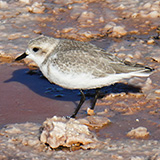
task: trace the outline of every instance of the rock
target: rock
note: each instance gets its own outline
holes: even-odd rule
[[[12,35],[11,33],[8,37],[9,40],[12,40],[17,39],[21,37],[21,33],[13,33]]]
[[[149,13],[148,16],[150,18],[156,18],[160,16],[160,12],[159,14],[158,11],[153,11]]]
[[[87,108],[87,114],[90,115],[95,115],[95,113],[93,109]]]
[[[126,35],[127,33],[127,32],[124,27],[120,26],[115,26],[117,25],[113,22],[109,22],[109,23],[105,25],[106,26],[102,29],[102,33],[105,34],[109,34],[110,37],[121,37]]]
[[[21,2],[26,4],[30,4],[31,2],[31,0],[18,0]]]
[[[43,13],[45,9],[45,6],[44,8],[43,4],[44,3],[34,2],[32,6],[28,7],[27,8],[28,11],[34,13]]]
[[[149,136],[149,131],[148,133],[147,128],[143,127],[139,127],[135,129],[133,129],[127,133],[127,137],[128,136],[132,138],[145,138]]]
[[[80,23],[86,21],[93,19],[95,15],[94,14],[93,12],[83,11],[78,19],[78,23],[79,21]]]
[[[82,124],[77,120],[73,119],[69,119],[69,120],[63,117],[64,118],[54,116],[53,118],[48,119],[43,123],[42,128],[42,132],[40,136],[40,141],[45,144],[47,144],[52,148],[57,148],[61,146],[66,147],[79,146],[79,147],[84,149],[95,148],[96,144],[98,141],[95,136],[91,133],[86,125]]]
[[[86,119],[82,119],[78,120],[81,121],[79,122],[86,125],[90,127],[95,129],[99,129],[106,125],[110,124],[112,122],[106,117],[102,116],[98,116],[92,115],[94,116],[87,116]]]
[[[8,8],[8,6],[7,2],[1,0],[0,3],[0,8]]]
[[[104,26],[103,31],[106,33],[110,32],[110,31],[114,29],[112,28],[116,26],[117,25],[113,22],[110,22],[108,23]]]
[[[155,42],[154,39],[149,39],[147,42],[147,44],[153,44]]]
[[[155,91],[156,94],[160,94],[160,89],[158,89],[156,90]]]
[[[113,29],[113,31],[112,36],[115,37],[121,37],[126,35],[127,33],[127,31],[123,28],[125,27],[119,26],[115,26]]]

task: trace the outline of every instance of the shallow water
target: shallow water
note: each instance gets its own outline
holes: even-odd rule
[[[55,115],[60,116],[67,116],[72,114],[74,110],[80,99],[78,90],[67,90],[53,84],[51,84],[38,72],[36,72],[32,75],[28,73],[29,69],[25,66],[21,65],[18,66],[14,64],[1,64],[0,67],[0,83],[1,92],[0,99],[1,103],[0,107],[1,111],[0,122],[1,127],[7,124],[16,123],[33,122],[37,123],[41,123],[47,118],[51,117]],[[102,138],[109,138],[116,139],[127,138],[126,134],[130,129],[135,128],[139,126],[143,126],[148,128],[151,133],[149,139],[160,139],[159,134],[160,130],[158,126],[159,126],[160,122],[158,118],[159,111],[154,115],[148,113],[156,108],[158,102],[149,101],[143,96],[140,98],[136,98],[136,94],[139,93],[139,88],[134,87],[119,83],[108,87],[103,88],[101,95],[104,96],[118,94],[123,95],[124,92],[128,92],[133,94],[133,96],[126,95],[118,97],[107,99],[99,99],[95,111],[96,113],[103,112],[106,108],[108,111],[105,116],[109,117],[112,122],[110,125],[101,129],[93,130],[97,135]],[[87,100],[81,109],[76,118],[86,117],[86,110],[90,105],[90,100]],[[94,91],[86,91],[87,98],[92,99]],[[151,109],[147,109],[150,104],[155,105]],[[132,111],[130,114],[130,110]]]
[[[66,116],[72,114],[74,107],[74,103],[78,98],[78,96],[71,91],[67,91],[55,85],[51,84],[44,78],[40,77],[40,75],[31,75],[26,72],[30,70],[25,66],[21,66],[23,65],[18,66],[9,64],[0,64],[0,86],[1,90],[0,95],[0,108],[1,112],[0,121],[0,125],[1,127],[6,124],[11,123],[33,122],[42,123],[47,117],[51,117],[54,115],[62,116]]]

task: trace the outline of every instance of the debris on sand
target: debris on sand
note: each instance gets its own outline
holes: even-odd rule
[[[79,148],[85,149],[94,148],[97,146],[97,142],[98,142],[97,138],[91,133],[86,125],[80,123],[80,121],[73,119],[66,119],[64,116],[63,118],[54,116],[53,118],[49,118],[43,123],[42,128],[42,132],[40,136],[40,141],[44,143],[44,144],[48,144],[51,148],[57,148],[61,146],[66,147],[79,146]]]
[[[147,138],[149,135],[149,131],[148,133],[147,128],[143,127],[139,127],[135,129],[133,129],[127,133],[127,137],[128,136],[132,138]]]

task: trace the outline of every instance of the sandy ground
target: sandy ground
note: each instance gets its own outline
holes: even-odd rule
[[[160,100],[159,68],[160,56],[160,42],[159,38],[160,12],[160,1],[156,0],[151,1],[145,0],[142,2],[132,0],[128,1],[108,0],[104,1],[84,0],[79,1],[73,0],[37,0],[18,1],[12,0],[0,1],[0,76],[0,107],[1,111],[0,116],[0,124],[1,128],[0,135],[0,159],[100,159],[133,159],[131,160],[148,159],[156,160],[160,159],[159,145],[160,135],[160,122],[159,118],[160,114],[159,104]],[[39,141],[39,129],[46,117],[71,115],[80,98],[78,91],[67,90],[50,83],[38,72],[32,74],[26,73],[29,71],[28,66],[33,69],[36,65],[28,59],[18,63],[12,62],[16,56],[25,51],[29,40],[42,34],[62,38],[76,39],[82,41],[89,41],[97,46],[101,47],[123,59],[133,62],[137,62],[155,68],[154,73],[148,78],[133,78],[129,80],[125,80],[119,83],[102,89],[102,97],[98,100],[95,110],[96,115],[111,119],[111,124],[98,128],[90,128],[90,131],[94,133],[101,145],[97,145],[94,149],[70,151],[70,149],[61,148],[57,150],[47,147]],[[127,133],[136,127],[146,127],[148,134],[147,136],[136,138],[134,136],[128,137]],[[76,119],[87,118],[86,110],[90,104],[90,100],[93,96],[94,90],[86,92],[88,99],[79,113]],[[31,141],[36,143],[29,143]]]

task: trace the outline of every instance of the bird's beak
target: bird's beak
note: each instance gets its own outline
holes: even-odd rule
[[[28,56],[25,52],[24,53],[16,58],[15,61],[18,61],[23,59],[27,56]]]

